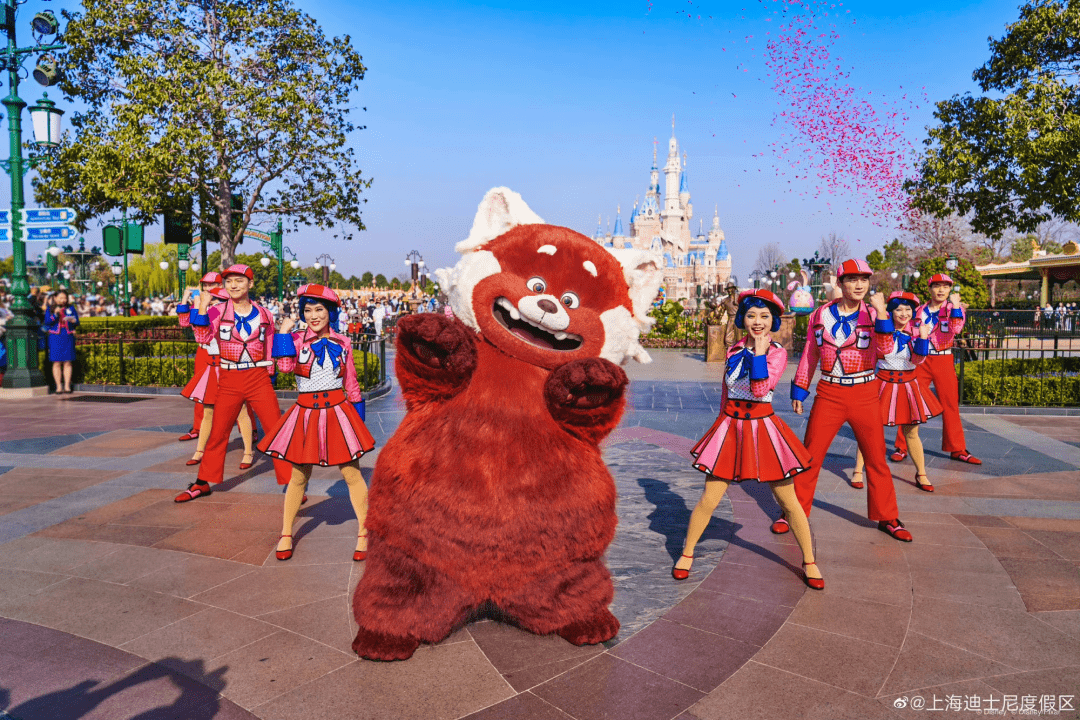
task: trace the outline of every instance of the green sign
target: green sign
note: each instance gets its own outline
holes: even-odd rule
[[[124,255],[122,239],[122,232],[120,226],[109,225],[103,228],[102,233],[103,245],[105,254],[109,256],[118,257]]]
[[[128,253],[143,254],[144,250],[144,227],[130,222],[126,224],[126,249]]]

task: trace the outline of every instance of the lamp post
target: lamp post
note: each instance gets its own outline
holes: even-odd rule
[[[177,261],[179,289],[177,295],[182,297],[186,283],[186,272],[191,266],[189,259],[189,246],[185,244],[178,245],[178,263]]]
[[[316,258],[316,262],[312,266],[317,270],[322,269],[323,281],[323,286],[329,286],[329,277],[331,272],[336,269],[336,263],[333,258],[326,254],[322,254]]]
[[[425,265],[423,258],[416,250],[412,250],[406,256],[404,261],[405,265],[411,267],[412,292],[415,296],[416,287],[420,279],[420,271]]]
[[[38,43],[31,47],[19,48],[16,41],[15,21],[19,4],[18,0],[4,0],[1,8],[3,28],[7,36],[7,47],[0,51],[0,65],[8,71],[9,93],[2,101],[7,111],[9,130],[9,158],[1,163],[11,179],[10,209],[11,237],[13,247],[12,304],[13,317],[7,323],[6,341],[9,358],[9,368],[3,379],[3,389],[18,390],[18,396],[38,395],[47,393],[46,381],[38,366],[37,339],[38,327],[29,299],[29,283],[27,275],[26,250],[22,229],[21,212],[24,207],[24,172],[34,162],[23,158],[21,116],[26,104],[17,94],[23,61],[30,55],[63,49],[63,44],[41,44],[42,37],[56,33],[60,28],[51,10],[39,13],[33,18],[32,27]],[[54,146],[60,139],[59,112],[52,102],[45,99],[33,108],[35,141],[41,147]],[[55,59],[45,53],[33,73],[35,80],[47,87],[60,80]],[[39,135],[39,125],[45,134]],[[36,117],[41,112],[41,123]]]
[[[812,257],[802,261],[803,267],[807,269],[811,277],[811,289],[818,288],[817,301],[825,300],[825,289],[821,275],[825,269],[832,266],[832,259],[821,257],[818,250]]]

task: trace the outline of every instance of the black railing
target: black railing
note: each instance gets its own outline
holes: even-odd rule
[[[1074,311],[1061,314],[1056,312],[1052,315],[1032,310],[968,310],[967,316],[966,330],[968,334],[1011,336],[1059,335],[1080,337],[1080,313]]]
[[[75,383],[95,385],[122,385],[142,387],[183,387],[192,377],[198,344],[192,341],[115,337],[94,337],[78,336],[76,343],[76,358],[73,369],[73,379]],[[354,360],[359,384],[363,390],[369,390],[386,382],[385,339],[360,336],[353,339]],[[277,373],[277,389],[295,390],[295,381],[291,373]]]

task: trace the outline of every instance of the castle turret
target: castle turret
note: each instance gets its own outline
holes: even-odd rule
[[[623,228],[621,220],[621,206],[617,206],[617,214],[614,229],[612,235],[615,237],[624,237]]]

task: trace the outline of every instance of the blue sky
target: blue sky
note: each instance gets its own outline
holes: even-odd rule
[[[415,248],[433,268],[456,262],[453,245],[467,234],[479,199],[489,187],[504,185],[518,191],[544,220],[591,234],[601,213],[606,224],[621,203],[625,224],[635,198],[646,191],[654,135],[663,157],[674,112],[678,139],[686,154],[695,216],[709,222],[716,204],[737,274],[745,278],[763,244],[778,241],[787,256],[807,257],[828,231],[842,232],[863,255],[895,234],[862,218],[860,197],[840,196],[811,199],[797,193],[819,183],[776,178],[768,149],[782,130],[771,123],[778,106],[761,58],[772,2],[649,1],[520,3],[340,2],[313,0],[302,5],[331,34],[350,34],[369,71],[355,100],[357,131],[353,138],[363,176],[375,179],[363,210],[367,230],[348,243],[314,231],[286,235],[286,242],[306,265],[327,251],[346,275],[370,270],[391,275],[404,271],[404,255]],[[932,101],[975,89],[970,73],[988,58],[987,37],[1000,37],[1017,15],[1018,1],[886,3],[857,0],[845,2],[835,51],[852,70],[850,84],[894,100],[907,89],[924,87]],[[907,124],[907,135],[918,144],[933,116],[925,102]],[[32,103],[39,88],[30,81],[23,96]]]

